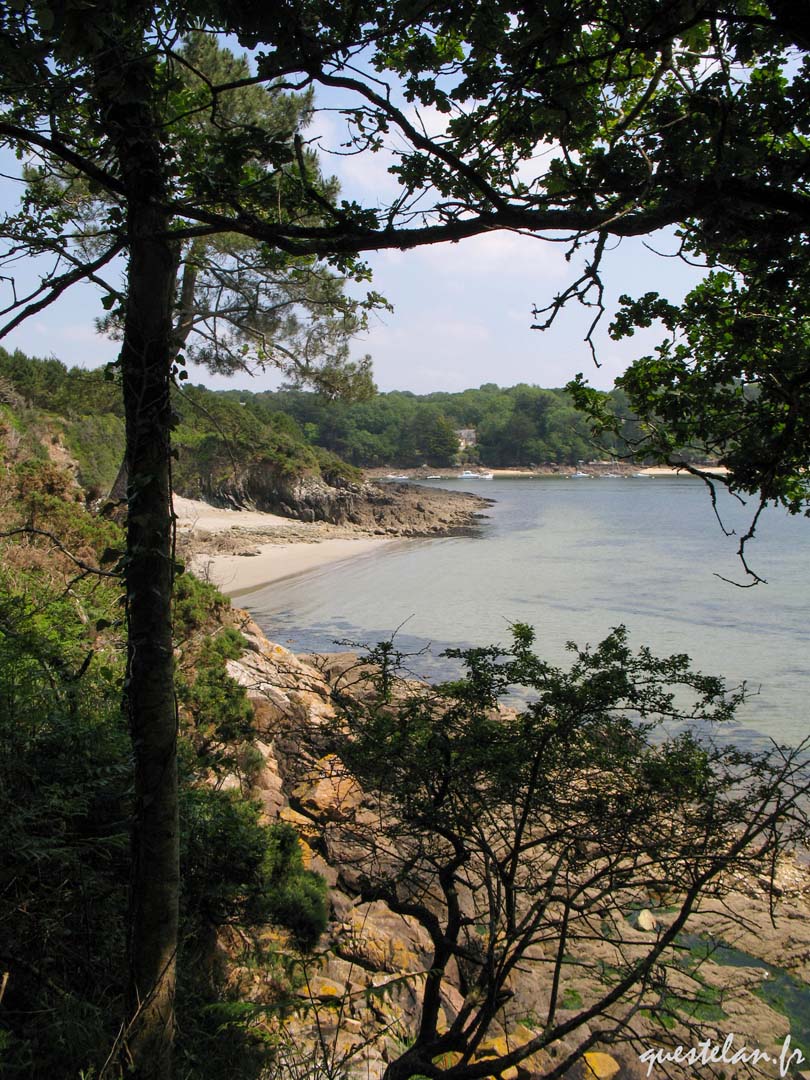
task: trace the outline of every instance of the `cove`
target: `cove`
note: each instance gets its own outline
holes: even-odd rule
[[[807,710],[810,695],[808,607],[810,603],[810,522],[769,508],[748,551],[749,561],[768,584],[742,590],[720,578],[745,579],[734,551],[754,509],[724,495],[718,504],[725,528],[738,534],[727,538],[714,518],[705,485],[692,477],[443,481],[440,486],[474,491],[497,500],[474,534],[388,545],[379,553],[286,580],[240,598],[268,636],[298,652],[337,651],[357,642],[372,643],[395,634],[399,648],[416,654],[409,664],[416,675],[439,679],[452,671],[439,655],[444,648],[508,642],[510,623],[525,622],[536,627],[538,651],[553,663],[566,663],[566,641],[595,644],[617,625],[626,624],[633,645],[647,644],[657,654],[688,653],[699,670],[724,675],[731,685],[746,680],[750,691],[733,736],[740,744],[764,736],[795,745],[810,732]]]

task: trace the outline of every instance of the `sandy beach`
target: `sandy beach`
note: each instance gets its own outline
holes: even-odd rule
[[[642,466],[624,461],[604,461],[584,462],[577,466],[571,465],[558,465],[543,467],[509,467],[470,466],[472,471],[491,474],[494,479],[509,478],[522,478],[533,479],[551,477],[568,477],[578,471],[584,471],[587,475],[636,476],[640,475],[662,477],[667,476],[686,475],[688,471],[674,466]],[[416,480],[425,479],[425,469],[405,469],[402,474],[403,480]],[[713,465],[711,466],[700,466],[708,475],[725,476],[728,471],[725,466]],[[457,466],[442,471],[442,479],[452,480],[463,479]],[[383,469],[367,470],[368,474],[378,480],[390,479],[390,474]]]
[[[233,597],[254,591],[270,583],[375,551],[394,538],[354,535],[353,530],[321,523],[303,523],[297,520],[258,511],[221,509],[200,501],[175,496],[173,501],[177,522],[178,544],[189,570],[197,576],[216,584],[226,596]]]
[[[649,466],[641,469],[639,474],[654,477],[677,476],[689,475],[687,470],[675,467],[665,466]],[[724,476],[728,474],[728,470],[725,466],[717,465],[705,466],[695,466],[710,476]]]
[[[273,542],[258,545],[249,552],[241,554],[201,554],[192,557],[188,568],[198,576],[215,583],[225,595],[232,598],[257,590],[271,583],[376,551],[384,545],[394,542],[391,538],[357,537],[353,538],[327,538],[315,543],[295,542],[286,544]]]
[[[279,515],[255,511],[217,508],[205,502],[180,496],[175,494],[173,498],[173,507],[177,520],[177,528],[179,532],[191,532],[198,530],[215,533],[225,531],[232,528],[264,530],[269,528],[292,527],[298,523],[293,520]]]

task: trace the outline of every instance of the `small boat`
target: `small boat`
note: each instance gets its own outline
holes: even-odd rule
[[[572,478],[591,478],[591,474],[586,473],[578,470],[572,474]]]
[[[440,475],[436,474],[432,474],[427,476],[426,475],[425,479],[430,480],[440,480],[444,479],[444,477]]]
[[[466,470],[461,473],[458,479],[492,479],[494,478],[492,473],[483,473]]]
[[[407,475],[403,474],[387,474],[385,479],[401,481],[406,481],[410,479]]]

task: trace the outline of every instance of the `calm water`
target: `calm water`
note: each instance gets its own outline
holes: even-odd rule
[[[272,585],[241,599],[270,637],[298,651],[335,651],[337,640],[376,642],[396,630],[401,648],[415,650],[432,642],[430,654],[413,659],[412,669],[427,676],[447,674],[447,663],[437,657],[446,646],[507,642],[510,622],[528,622],[537,628],[539,651],[555,663],[565,660],[564,642],[596,643],[618,624],[626,624],[634,644],[649,644],[656,653],[688,652],[699,669],[760,690],[743,707],[734,737],[743,742],[756,731],[793,744],[810,734],[810,674],[808,670],[810,522],[772,510],[762,519],[757,540],[749,545],[749,562],[770,583],[743,590],[721,581],[715,573],[743,581],[734,538],[725,539],[714,518],[704,484],[691,478],[631,479],[547,479],[539,480],[445,481],[436,486],[472,490],[497,500],[476,535],[392,544],[378,553]],[[745,511],[726,496],[721,507],[727,526],[746,527]]]

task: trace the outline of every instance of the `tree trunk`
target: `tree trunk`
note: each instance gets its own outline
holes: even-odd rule
[[[134,756],[135,796],[128,930],[128,983],[125,1044],[126,1062],[139,1080],[170,1080],[175,1027],[174,1001],[179,899],[179,834],[176,748],[177,721],[174,691],[171,612],[173,561],[170,478],[171,368],[174,354],[172,318],[179,249],[169,236],[170,218],[164,208],[169,170],[158,114],[155,63],[142,42],[148,11],[139,25],[135,6],[124,23],[108,28],[110,45],[100,56],[96,72],[104,107],[101,113],[105,131],[115,152],[125,191],[127,240],[129,255],[127,298],[120,361],[126,429],[125,461],[128,511],[125,568],[128,640],[124,704],[129,722]]]
[[[131,241],[126,325],[121,356],[126,427],[126,463],[128,478],[127,556],[126,575],[128,634],[126,702],[134,753],[136,804],[133,831],[129,931],[128,1049],[142,1080],[162,1080],[170,1076],[174,1028],[174,995],[179,893],[179,834],[176,750],[177,726],[173,679],[171,608],[173,570],[170,489],[170,378],[173,292],[177,260],[167,241],[155,238],[166,231],[167,222],[152,207],[142,204],[130,208]]]

